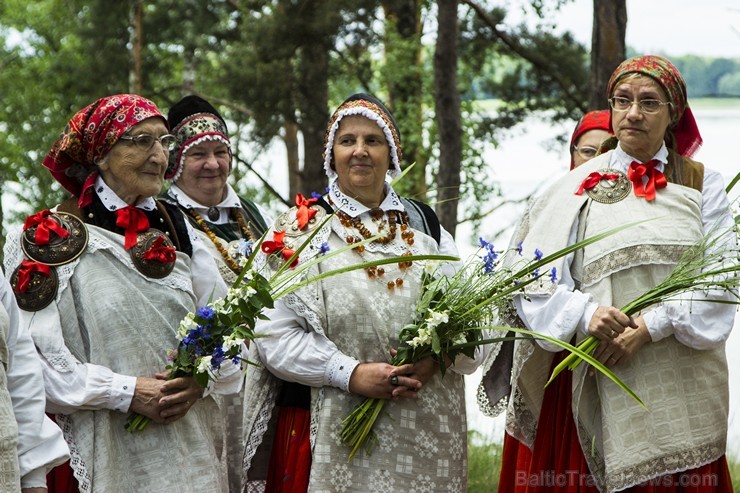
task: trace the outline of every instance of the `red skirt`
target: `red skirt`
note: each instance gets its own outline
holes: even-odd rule
[[[299,493],[307,491],[310,474],[311,464],[310,436],[310,413],[308,409],[284,406],[279,409],[277,428],[270,459],[265,493]]]
[[[543,409],[552,411],[541,413],[532,451],[526,446],[509,435],[505,436],[498,493],[598,493],[579,442],[572,412],[571,398],[572,378],[570,371],[564,371],[545,389]],[[712,463],[682,472],[659,477],[623,491],[631,493],[731,493],[733,488],[725,455]],[[553,367],[559,363],[565,355],[563,351],[554,358]]]

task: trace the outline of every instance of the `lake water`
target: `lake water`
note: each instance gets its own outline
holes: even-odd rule
[[[568,171],[569,159],[566,146],[552,146],[555,134],[572,131],[572,126],[557,127],[533,118],[525,125],[526,129],[504,141],[499,148],[487,150],[486,157],[491,169],[490,176],[501,184],[504,198],[510,200],[520,199],[539,189]],[[704,140],[704,146],[695,154],[695,159],[722,173],[726,184],[740,171],[740,157],[731,144],[740,138],[740,106],[736,105],[726,108],[697,108],[694,113]],[[734,329],[726,345],[730,371],[730,430],[728,438],[728,452],[736,458],[740,458],[740,314],[736,318]],[[503,439],[504,422],[502,416],[494,419],[482,415],[477,408],[475,392],[481,376],[479,372],[466,378],[466,393],[470,428],[478,431],[489,439],[499,441]],[[499,234],[495,242],[498,246],[506,245],[511,232],[505,228],[518,218],[523,209],[523,205],[516,204],[503,207],[488,217],[480,233],[488,240]],[[475,241],[469,228],[463,225],[456,234],[462,252],[472,252]],[[740,196],[740,183],[731,193],[731,200]]]

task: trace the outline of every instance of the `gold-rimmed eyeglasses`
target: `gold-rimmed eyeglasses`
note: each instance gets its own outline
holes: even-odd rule
[[[135,135],[123,135],[118,139],[121,140],[132,142],[135,146],[141,150],[146,151],[150,150],[156,141],[160,143],[164,150],[168,151],[168,152],[172,150],[174,146],[176,138],[170,134],[165,134],[160,136],[156,136],[146,133]]]
[[[645,114],[655,114],[665,105],[671,105],[672,103],[668,102],[664,102],[657,99],[653,99],[631,100],[627,98],[617,96],[608,99],[610,107],[614,110],[620,112],[628,111],[632,106],[633,104],[637,104],[640,111]]]

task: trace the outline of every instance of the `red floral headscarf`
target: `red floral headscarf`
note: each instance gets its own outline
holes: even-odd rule
[[[603,130],[613,134],[611,127],[611,118],[609,110],[598,110],[586,113],[579,121],[576,126],[570,141],[571,159],[570,170],[574,169],[575,165],[573,155],[574,150],[573,149],[579,138],[585,133],[591,130]]]
[[[623,77],[632,73],[642,74],[652,78],[662,87],[673,106],[671,113],[671,122],[668,131],[672,133],[675,140],[676,150],[680,155],[690,157],[697,151],[703,141],[692,112],[688,105],[686,83],[676,67],[664,57],[648,55],[630,58],[622,62],[613,73],[607,86],[607,96],[612,97],[614,90]]]
[[[78,199],[79,206],[84,207],[92,202],[92,187],[98,174],[97,164],[111,149],[122,135],[132,127],[151,117],[160,117],[166,124],[166,120],[152,101],[137,95],[127,94],[121,94],[102,98],[79,111],[72,117],[44,160],[43,165],[48,168],[55,179]]]

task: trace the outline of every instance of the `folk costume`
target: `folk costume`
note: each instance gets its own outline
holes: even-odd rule
[[[46,473],[54,467],[66,461],[70,455],[60,429],[44,414],[45,409],[44,386],[39,359],[28,331],[19,326],[19,311],[10,286],[5,277],[0,275],[0,462],[0,491],[11,493],[20,492],[22,488],[37,488],[46,486]]]
[[[727,300],[732,296],[724,292],[702,292],[656,306],[641,313],[653,341],[641,347],[632,357],[611,370],[646,403],[648,412],[599,372],[590,372],[586,364],[560,374],[545,390],[544,385],[555,365],[564,357],[557,347],[544,341],[519,341],[513,346],[512,361],[487,361],[478,401],[485,412],[507,403],[507,431],[499,492],[716,492],[732,490],[725,457],[729,398],[725,343],[733,324],[735,307],[703,300]],[[533,285],[525,290],[529,300],[516,297],[516,313],[528,328],[563,340],[579,342],[587,336],[587,325],[599,305],[621,307],[667,277],[685,250],[716,228],[721,232],[732,226],[732,217],[720,175],[687,157],[702,142],[687,103],[684,82],[673,66],[660,57],[638,57],[620,64],[609,85],[609,95],[623,75],[635,72],[650,76],[662,86],[677,110],[666,139],[680,151],[669,150],[665,144],[656,152],[652,187],[649,179],[629,173],[642,165],[619,147],[591,160],[558,181],[529,207],[513,240],[549,252],[637,219],[653,219],[609,237],[553,264],[562,278],[557,286]],[[726,245],[736,245],[736,234],[723,237]],[[595,172],[609,177],[592,180]],[[523,444],[531,450],[531,455],[521,451]]]
[[[164,118],[152,102],[134,94],[104,97],[75,114],[43,163],[74,197],[54,209],[30,216],[22,231],[9,238],[6,262],[15,271],[11,280],[22,311],[22,325],[28,328],[41,355],[47,398],[47,411],[55,414],[71,451],[71,466],[80,492],[96,492],[185,491],[228,491],[223,445],[225,430],[217,430],[211,420],[217,408],[209,389],[184,417],[167,426],[151,422],[146,429],[135,434],[124,429],[138,376],[151,376],[166,369],[167,351],[177,347],[177,328],[181,319],[213,296],[223,296],[227,290],[210,255],[176,207],[146,197],[134,206],[126,204],[98,174],[96,164],[131,127],[151,117]],[[238,367],[233,370],[232,387],[240,383]],[[233,393],[226,378],[222,390]]]
[[[360,362],[389,361],[389,350],[398,346],[399,331],[413,318],[423,265],[403,262],[374,269],[352,271],[311,284],[277,301],[267,320],[259,322],[256,331],[269,336],[255,340],[249,356],[264,366],[247,371],[248,406],[246,410],[245,491],[261,491],[268,480],[268,458],[271,454],[277,418],[273,404],[281,389],[281,381],[296,382],[310,387],[310,479],[306,489],[318,492],[360,491],[466,491],[466,423],[462,372],[473,372],[478,362],[461,357],[442,380],[439,373],[421,389],[418,400],[389,401],[375,425],[379,441],[371,455],[362,450],[348,463],[349,448],[341,443],[342,419],[365,398],[348,393],[350,376]],[[377,123],[384,133],[391,149],[391,176],[400,173],[401,146],[396,127],[382,103],[367,95],[356,95],[344,102],[332,116],[325,138],[325,169],[332,182],[326,197],[307,199],[278,218],[267,237],[293,251],[320,227],[298,260],[304,262],[346,246],[348,241],[380,233],[383,238],[342,255],[331,256],[312,268],[312,275],[375,259],[410,254],[458,254],[453,241],[429,207],[400,198],[386,181],[381,206],[372,210],[341,191],[332,164],[334,135],[344,115],[362,115]],[[267,259],[267,265],[279,266],[274,253]],[[325,223],[327,212],[338,212]]]
[[[175,146],[170,155],[168,170],[165,176],[174,182],[165,194],[164,199],[179,207],[215,260],[220,273],[227,285],[232,285],[241,269],[239,263],[242,258],[249,255],[256,242],[267,229],[266,213],[254,203],[237,195],[231,185],[227,184],[224,197],[217,205],[210,207],[200,204],[176,184],[177,179],[182,175],[186,152],[194,146],[205,141],[219,141],[227,145],[230,158],[232,154],[231,142],[228,136],[226,123],[214,107],[198,96],[187,96],[172,106],[168,114],[169,127],[176,139]],[[239,491],[241,484],[242,458],[243,454],[242,425],[244,403],[244,393],[216,397],[225,428],[229,431],[224,447],[228,458],[230,491]]]

